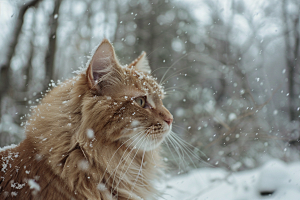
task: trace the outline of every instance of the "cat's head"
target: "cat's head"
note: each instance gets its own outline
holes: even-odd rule
[[[173,117],[163,104],[164,92],[162,87],[157,83],[155,78],[151,76],[151,70],[144,52],[135,60],[129,65],[121,66],[115,54],[114,49],[108,40],[104,39],[100,45],[95,50],[88,64],[86,72],[86,79],[89,90],[89,95],[85,96],[82,112],[83,116],[83,120],[87,128],[92,130],[94,134],[89,134],[96,138],[93,140],[111,143],[118,141],[124,142],[126,146],[130,146],[142,150],[151,150],[157,147],[171,131]]]

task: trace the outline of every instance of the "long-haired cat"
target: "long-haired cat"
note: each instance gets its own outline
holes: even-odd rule
[[[162,165],[159,153],[159,146],[170,131],[173,118],[169,111],[163,106],[162,100],[164,93],[161,87],[151,75],[151,71],[145,53],[144,53],[128,66],[121,66],[117,59],[113,48],[109,41],[104,39],[94,52],[85,71],[59,85],[46,95],[39,105],[35,107],[33,112],[26,124],[26,139],[17,146],[3,150],[0,154],[1,161],[0,172],[0,199],[51,199],[55,200],[64,199],[103,199],[155,199],[158,193],[153,184],[158,175]]]

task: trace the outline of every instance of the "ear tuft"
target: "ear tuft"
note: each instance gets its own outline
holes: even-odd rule
[[[148,60],[145,52],[143,51],[139,57],[131,63],[128,67],[132,67],[138,71],[139,71],[149,74],[151,73],[151,69],[149,65],[149,61]]]

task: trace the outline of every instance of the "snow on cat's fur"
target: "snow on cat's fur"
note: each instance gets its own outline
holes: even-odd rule
[[[108,40],[104,39],[95,51],[84,73],[80,73],[75,77],[61,84],[48,93],[34,111],[26,124],[26,139],[16,147],[0,152],[1,165],[0,178],[0,195],[1,199],[113,199],[155,199],[159,192],[153,187],[153,182],[157,177],[162,166],[159,154],[159,145],[171,130],[172,116],[162,103],[163,93],[162,89],[150,74],[151,71],[145,53],[128,66],[121,66],[116,58],[114,50]]]

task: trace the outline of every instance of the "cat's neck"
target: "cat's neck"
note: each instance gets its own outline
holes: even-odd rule
[[[39,152],[41,154],[47,158],[50,166],[52,167],[56,174],[60,174],[63,170],[62,164],[65,160],[68,153],[76,146],[72,141],[73,134],[80,128],[81,114],[81,96],[79,96],[77,91],[73,91],[75,87],[78,91],[81,87],[84,92],[85,84],[78,76],[65,82],[61,85],[55,88],[44,97],[41,104],[36,107],[31,117],[26,123],[26,137],[32,141]]]

